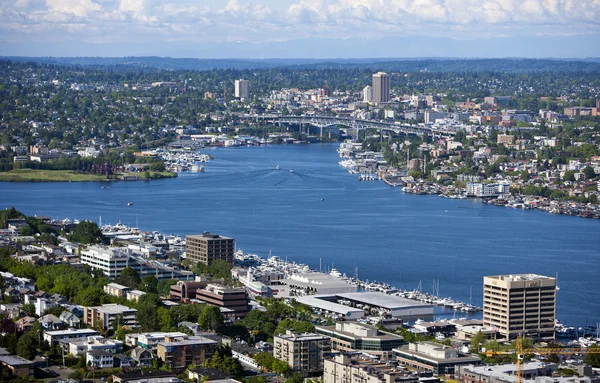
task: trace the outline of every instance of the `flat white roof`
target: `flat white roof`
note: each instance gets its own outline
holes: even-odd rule
[[[344,293],[336,294],[337,297],[359,302],[361,303],[384,308],[392,310],[418,307],[425,308],[433,307],[433,305],[413,300],[379,292],[358,292],[354,293]]]
[[[71,329],[67,330],[45,331],[44,333],[51,336],[55,336],[74,335],[95,334],[99,334],[97,331],[89,329]]]
[[[311,296],[295,297],[296,301],[303,304],[331,312],[347,316],[363,316],[365,312],[361,309],[358,309],[347,306],[333,302],[328,301],[322,298],[331,297],[331,295],[313,295]]]

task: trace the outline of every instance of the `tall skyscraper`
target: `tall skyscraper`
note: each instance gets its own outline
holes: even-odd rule
[[[373,90],[373,101],[377,103],[384,102],[388,102],[390,99],[390,77],[387,73],[383,72],[379,72],[373,75],[373,82],[372,86]]]
[[[367,85],[363,90],[363,102],[372,102],[373,100],[373,89],[371,86]]]
[[[483,325],[496,329],[500,338],[507,340],[515,339],[519,334],[539,340],[554,340],[556,303],[556,279],[549,277],[533,274],[519,274],[517,275],[489,276],[484,277],[484,304]]]
[[[240,79],[239,80],[235,80],[235,97],[237,98],[244,99],[248,99],[249,95],[249,80]]]

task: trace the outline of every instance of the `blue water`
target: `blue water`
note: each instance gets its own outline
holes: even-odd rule
[[[472,303],[482,305],[482,276],[515,273],[535,273],[559,277],[557,317],[563,321],[578,326],[600,322],[600,221],[492,206],[469,200],[453,200],[430,196],[407,195],[380,182],[360,182],[339,165],[335,145],[310,144],[257,147],[223,148],[208,150],[216,159],[205,165],[206,172],[182,174],[176,179],[142,182],[115,182],[103,190],[100,183],[0,183],[0,208],[14,206],[27,214],[43,214],[55,218],[102,219],[103,224],[121,222],[148,230],[182,235],[210,231],[235,237],[238,248],[267,257],[270,249],[274,255],[308,264],[318,270],[320,262],[352,276],[357,266],[360,278],[387,282],[399,288],[415,289],[422,280],[422,290],[432,292],[433,280],[439,280],[439,295],[469,302],[472,287]]]

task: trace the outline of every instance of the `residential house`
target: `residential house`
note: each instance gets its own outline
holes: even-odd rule
[[[25,316],[17,321],[16,324],[16,330],[22,332],[31,330],[32,326],[32,325],[38,320],[34,318],[29,316]]]
[[[152,366],[154,358],[154,356],[150,350],[138,346],[131,351],[131,356],[136,362],[136,366]]]
[[[124,368],[128,368],[135,367],[137,364],[136,360],[133,358],[124,354],[117,354],[115,355],[114,356],[114,361],[113,363],[115,368],[119,367]]]
[[[68,327],[73,328],[79,328],[80,326],[81,320],[73,313],[69,311],[64,311],[59,317]]]
[[[39,318],[39,320],[38,320],[44,329],[49,330],[57,330],[62,328],[66,324],[60,319],[52,314],[48,314]]]
[[[2,366],[2,370],[6,369],[10,372],[6,375],[19,378],[24,378],[33,377],[33,362],[19,356],[13,355],[4,355],[0,357],[0,365]]]

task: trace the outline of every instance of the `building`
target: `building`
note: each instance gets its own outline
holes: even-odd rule
[[[127,293],[127,292],[131,290],[131,288],[115,283],[109,283],[103,287],[104,291],[104,292],[110,295],[118,297],[126,297]]]
[[[424,113],[424,119],[425,123],[430,124],[431,124],[435,123],[437,119],[442,119],[446,118],[446,114],[442,112],[440,112],[433,110],[426,110]]]
[[[470,182],[467,183],[466,194],[470,196],[481,197],[493,197],[501,195],[510,193],[510,185],[507,183],[488,183],[490,184]]]
[[[107,368],[113,368],[114,364],[114,354],[107,351],[96,350],[92,351],[86,351],[86,364],[98,369]]]
[[[389,363],[386,363],[363,356],[352,356],[341,354],[331,358],[326,358],[324,361],[323,383],[419,383],[420,379],[419,375],[414,373],[410,373],[403,369],[399,369]],[[427,380],[428,383],[438,383],[439,379],[432,378]]]
[[[228,318],[234,320],[245,317],[250,310],[249,301],[245,288],[238,288],[215,284],[208,284],[205,288],[196,290],[196,299],[200,300],[210,305],[216,306],[222,309],[223,315]]]
[[[123,269],[130,267],[134,269],[141,278],[152,275],[159,279],[192,280],[196,277],[191,271],[179,270],[162,265],[155,261],[149,260],[139,255],[135,255],[131,249],[117,248],[94,245],[89,247],[81,252],[81,263],[87,265],[96,270],[100,270],[111,279],[119,277]],[[116,287],[109,287],[110,291],[118,292]],[[115,283],[114,286],[120,286]],[[126,294],[126,292],[121,293]]]
[[[315,326],[316,333],[330,337],[332,342],[331,346],[333,351],[363,351],[382,358],[383,359],[389,359],[392,354],[392,350],[401,346],[405,343],[403,337],[391,333],[380,331],[375,327],[361,323],[347,322],[338,322],[333,326]]]
[[[2,355],[0,358],[0,362],[1,370],[8,369],[6,376],[10,377],[23,378],[33,377],[33,362],[19,356],[15,355]],[[5,376],[3,371],[0,371],[2,374],[1,379],[4,380]]]
[[[516,136],[504,134],[498,134],[497,137],[497,142],[498,144],[511,145],[513,144],[513,141],[515,137]]]
[[[349,306],[330,301],[322,298],[328,298],[328,296],[312,295],[310,296],[298,297],[294,298],[300,303],[307,305],[312,309],[320,313],[333,315],[339,319],[348,320],[357,320],[365,317],[364,310],[350,307]]]
[[[368,103],[373,101],[373,88],[369,85],[367,85],[363,90],[363,102],[364,102]]]
[[[588,107],[568,107],[564,109],[564,114],[569,117],[585,116],[589,116],[593,115],[594,111],[594,108]]]
[[[132,350],[130,355],[136,362],[137,366],[152,366],[154,358],[154,356],[151,351],[138,346]]]
[[[110,352],[113,354],[118,353],[123,351],[123,342],[119,341],[120,340],[107,339],[101,336],[91,336],[86,339],[82,340],[74,340],[67,343],[69,353],[74,356],[78,356],[86,353],[89,351],[103,351]]]
[[[117,304],[104,304],[104,305],[93,307],[86,307],[84,310],[84,323],[95,328],[100,325],[105,329],[113,328],[114,329],[121,325],[125,325],[133,327],[137,324],[136,317],[137,309],[132,309],[126,306]]]
[[[556,279],[549,277],[533,274],[521,274],[517,275],[488,276],[484,277],[484,307],[483,324],[497,330],[499,339],[510,340],[516,338],[519,334],[539,340],[549,340],[554,339],[554,331],[556,307]]]
[[[481,363],[480,357],[476,355],[466,354],[459,353],[457,349],[437,343],[429,342],[421,342],[417,343],[412,343],[393,350],[394,359],[402,366],[415,369],[419,371],[430,371],[437,375],[442,374],[454,374],[456,366],[473,364],[471,365],[477,365]]]
[[[310,272],[306,273],[300,273],[292,275],[288,278],[280,282],[290,287],[290,296],[301,296],[319,294],[334,294],[346,292],[354,292],[358,291],[357,286],[348,283],[339,278],[336,278],[329,274],[316,272]]]
[[[99,334],[97,331],[88,329],[69,329],[71,330],[49,331],[44,331],[43,336],[43,340],[51,345],[58,344],[59,342],[63,342],[77,340],[84,340],[91,336],[98,336]]]
[[[327,336],[311,333],[297,334],[289,329],[286,334],[274,335],[274,345],[273,356],[277,359],[287,362],[292,370],[304,373],[311,373],[323,371],[323,366],[324,356],[331,352],[331,339]]]
[[[202,337],[190,337],[184,340],[176,340],[172,338],[166,337],[164,341],[157,344],[157,354],[167,368],[173,370],[180,371],[186,368],[193,363],[200,365],[206,360],[211,358],[217,348],[218,342]]]
[[[170,293],[169,298],[173,300],[185,302],[189,301],[191,299],[196,299],[196,294],[197,290],[206,287],[208,283],[206,280],[194,281],[178,281],[177,284],[170,286]]]
[[[187,339],[188,335],[184,333],[180,332],[154,332],[148,333],[127,334],[125,340],[126,340],[126,344],[132,347],[140,347],[144,349],[156,349],[158,343],[162,341],[166,338],[177,340]]]
[[[217,259],[223,260],[231,264],[233,264],[235,246],[235,240],[232,238],[218,235],[212,233],[206,232],[200,235],[192,235],[186,236],[186,259],[189,259],[193,264],[198,263],[202,263],[207,265],[211,265]]]
[[[235,97],[237,98],[244,99],[248,99],[249,97],[249,80],[240,79],[239,80],[235,80]]]
[[[465,383],[516,383],[516,364],[504,364],[500,365],[488,365],[482,366],[468,365],[458,366],[455,372],[457,379]],[[552,376],[553,372],[557,371],[558,367],[556,364],[536,361],[523,363],[524,380],[538,382],[538,378],[544,376]],[[553,383],[557,381],[552,380]]]
[[[372,89],[373,93],[373,102],[380,103],[389,102],[390,98],[390,77],[387,73],[383,72],[379,72],[373,75]]]
[[[80,326],[81,320],[74,314],[70,311],[63,311],[60,315],[59,317],[63,322],[67,324],[68,327],[73,328],[79,328]]]

